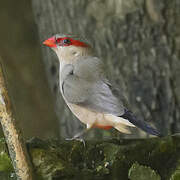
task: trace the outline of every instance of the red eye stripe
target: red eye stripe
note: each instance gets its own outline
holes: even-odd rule
[[[83,42],[78,40],[70,39],[73,46],[74,45],[75,46],[88,47],[89,45]]]
[[[64,37],[65,38],[60,38],[56,39],[56,43],[60,45],[61,46],[70,46],[71,45],[84,47],[88,47],[89,45],[81,41],[70,38]],[[69,43],[66,43],[62,42],[66,39],[70,40],[69,41]]]

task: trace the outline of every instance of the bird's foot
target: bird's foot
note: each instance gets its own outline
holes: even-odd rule
[[[83,138],[80,138],[75,136],[71,138],[67,138],[65,139],[69,141],[76,140],[82,142],[85,148],[85,142]]]

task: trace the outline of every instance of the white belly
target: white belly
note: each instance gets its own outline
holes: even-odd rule
[[[67,103],[67,104],[76,117],[83,123],[87,125],[87,128],[90,127],[96,126],[105,129],[110,129],[105,127],[113,127],[117,129],[118,131],[129,134],[130,132],[128,128],[126,127],[129,126],[133,127],[135,126],[128,121],[120,117],[116,117],[116,116],[110,114],[106,114],[94,112],[87,109],[74,104]]]
[[[73,104],[67,103],[67,104],[76,117],[83,123],[87,125],[87,124],[90,125],[95,125],[108,126],[112,126],[114,125],[106,120],[108,119],[106,119],[104,114],[102,113],[100,113],[94,112],[80,106]]]

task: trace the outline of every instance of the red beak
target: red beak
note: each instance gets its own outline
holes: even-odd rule
[[[57,47],[56,44],[56,42],[55,37],[52,37],[48,39],[43,42],[43,44],[47,46],[52,48],[53,47]]]

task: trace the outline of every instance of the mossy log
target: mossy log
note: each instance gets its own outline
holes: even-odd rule
[[[156,180],[180,180],[180,136],[178,135],[161,138],[137,139],[115,139],[100,141],[86,141],[86,145],[78,141],[62,141],[50,140],[44,141],[35,138],[27,143],[28,149],[32,159],[37,179],[46,179],[50,180],[63,179],[84,179],[88,180],[97,179],[119,179],[125,180],[129,178],[131,180],[145,180],[149,179]],[[12,168],[5,149],[5,145],[3,141],[1,141],[0,163],[0,169],[6,177],[6,178],[12,176]]]

